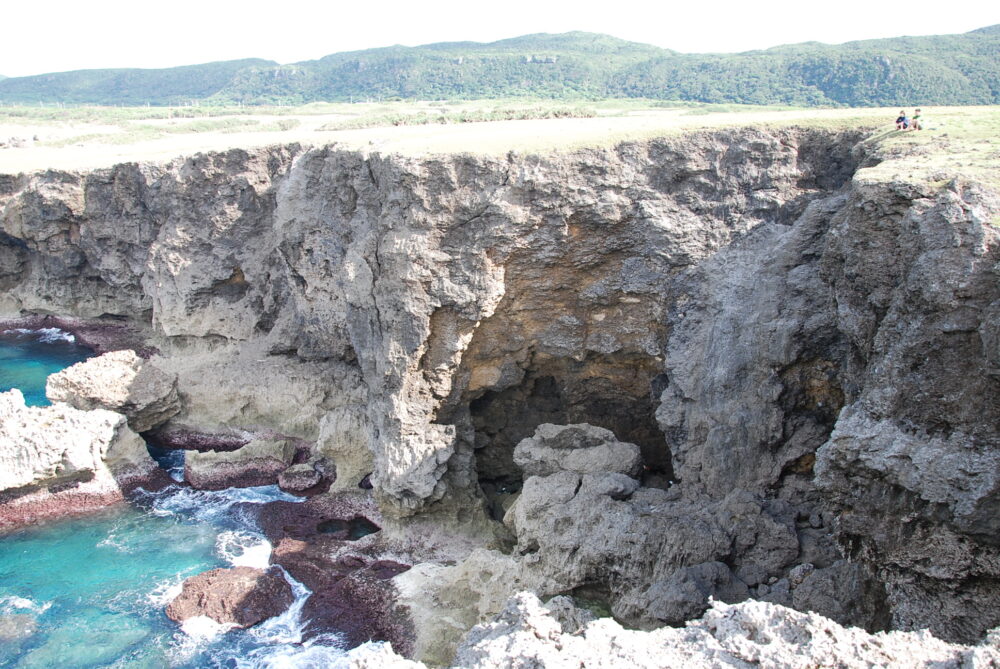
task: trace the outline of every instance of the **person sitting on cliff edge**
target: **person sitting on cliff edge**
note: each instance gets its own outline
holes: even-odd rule
[[[909,126],[909,119],[907,118],[905,110],[900,110],[898,118],[896,120],[896,130],[907,130]]]
[[[923,129],[921,115],[921,109],[916,108],[913,116],[910,120],[910,130],[919,130]]]

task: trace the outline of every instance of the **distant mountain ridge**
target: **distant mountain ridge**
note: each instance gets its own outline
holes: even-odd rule
[[[395,46],[332,54],[319,59],[284,65],[259,58],[153,70],[133,69],[86,70],[0,79],[0,105],[47,102],[142,105],[186,104],[195,101],[214,104],[298,104],[310,102],[397,98],[419,99],[539,97],[575,100],[592,98],[627,97],[719,103],[782,104],[815,106],[928,105],[1000,104],[1000,24],[957,35],[888,38],[829,45],[810,42],[736,54],[685,54],[600,34],[581,32],[527,35],[490,43],[450,42],[413,47]]]

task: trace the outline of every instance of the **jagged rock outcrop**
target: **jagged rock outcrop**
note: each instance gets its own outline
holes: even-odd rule
[[[166,608],[166,616],[178,623],[197,616],[205,616],[219,623],[232,625],[239,628],[250,627],[281,613],[290,606],[294,598],[291,587],[279,571],[242,566],[238,567],[213,569],[184,580],[182,591]]]
[[[1000,394],[995,332],[998,328],[1000,231],[993,223],[1000,201],[997,193],[969,183],[956,182],[939,191],[900,184],[889,186],[861,181],[856,188],[858,206],[846,214],[831,241],[825,267],[837,301],[837,327],[851,342],[853,355],[848,358],[843,384],[852,391],[828,442],[817,451],[815,484],[829,508],[838,514],[837,533],[851,555],[871,568],[885,585],[894,628],[929,628],[943,638],[972,643],[1000,621],[1000,554],[996,542],[1000,504]]]
[[[544,474],[527,477],[521,494],[504,518],[517,540],[514,553],[524,555],[522,567],[545,594],[583,590],[602,584],[589,594],[605,598],[618,619],[647,628],[666,624],[679,624],[704,612],[712,598],[735,603],[751,596],[776,596],[782,586],[790,592],[789,571],[803,558],[794,509],[787,503],[736,490],[718,499],[702,495],[683,497],[680,486],[667,490],[645,487],[621,471],[638,472],[637,447],[619,443],[611,433],[586,426],[543,426],[515,448],[515,459]],[[869,623],[870,609],[859,586],[857,570],[841,560],[828,532],[825,537],[825,557],[819,549],[812,558],[818,563],[794,582],[803,607],[860,624]],[[821,597],[805,597],[810,588],[798,589],[805,580],[820,579],[831,568],[843,582],[835,600],[849,605],[831,608]],[[572,441],[580,445],[559,462],[550,457]],[[525,455],[540,452],[549,469],[541,469]],[[767,583],[778,584],[775,593]]]
[[[596,618],[558,597],[544,605],[531,593],[521,593],[511,598],[497,618],[468,631],[451,666],[467,669],[513,669],[521,667],[636,667],[654,669],[690,667],[702,668],[767,666],[777,669],[804,669],[818,666],[857,667],[888,666],[914,668],[945,667],[954,668],[1000,666],[1000,645],[996,632],[980,646],[962,646],[945,643],[924,632],[911,633],[897,632],[873,635],[855,628],[845,628],[816,614],[804,614],[773,604],[752,601],[732,606],[716,601],[701,619],[693,621],[684,628],[663,628],[649,632],[627,630],[610,618]],[[360,652],[350,666],[372,666],[364,659],[369,653],[385,667],[410,667],[414,666],[385,647]]]
[[[152,360],[144,360],[133,350],[121,350],[107,353],[76,364],[50,376],[46,383],[46,395],[51,402],[64,402],[82,410],[100,408],[124,414],[128,417],[129,425],[135,432],[145,432],[158,426],[181,411],[176,386],[176,375],[165,374]]]
[[[145,324],[168,372],[177,374],[183,409],[176,422],[211,433],[232,430],[286,435],[315,442],[314,456],[336,462],[338,491],[372,483],[389,532],[405,538],[432,525],[472,536],[464,548],[402,574],[413,611],[444,611],[435,601],[453,601],[451,625],[428,619],[415,651],[448,655],[463,626],[488,620],[518,585],[548,595],[572,592],[593,598],[633,624],[649,627],[694,615],[714,597],[754,597],[824,613],[843,623],[907,629],[927,625],[949,640],[973,641],[998,624],[995,466],[1000,390],[999,308],[1000,198],[991,190],[959,179],[928,182],[865,173],[881,156],[855,132],[731,129],[549,156],[411,158],[297,146],[201,155],[161,166],[127,165],[84,175],[49,173],[12,178],[0,195],[0,251],[18,271],[0,274],[3,310],[115,316]],[[543,424],[601,427],[638,449],[644,469],[574,471],[575,444],[552,465],[546,456],[518,460],[517,445]]]
[[[77,514],[123,500],[123,489],[143,483],[157,469],[140,437],[128,427],[124,415],[101,409],[82,411],[64,404],[42,407],[26,407],[20,390],[0,392],[0,528],[24,525],[41,518]]]
[[[771,604],[752,602],[731,606],[716,602],[703,618],[682,629],[665,628],[647,633],[627,630],[606,617],[586,624],[582,629],[568,629],[531,594],[513,598],[495,622],[472,629],[460,647],[455,665],[463,667],[515,667],[530,659],[543,666],[726,667],[807,667],[825,665],[848,667],[890,666],[909,667],[937,667],[994,666],[1000,663],[1000,648],[994,642],[978,647],[951,646],[925,633],[895,633],[873,636],[861,630],[844,628],[817,615],[800,613]]]

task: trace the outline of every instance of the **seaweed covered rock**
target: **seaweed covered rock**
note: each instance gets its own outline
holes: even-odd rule
[[[213,569],[185,580],[181,593],[167,606],[166,615],[177,623],[198,616],[205,616],[217,622],[243,628],[250,627],[281,613],[290,606],[294,598],[291,587],[278,570],[267,571],[250,567]]]

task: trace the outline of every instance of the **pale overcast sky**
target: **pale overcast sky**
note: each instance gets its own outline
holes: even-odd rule
[[[548,2],[544,0],[507,0],[503,2],[364,0],[345,2],[175,0],[148,3],[141,0],[7,0],[0,11],[0,74],[10,76],[106,67],[166,67],[256,56],[285,63],[318,58],[334,52],[400,44],[411,46],[435,42],[467,40],[485,42],[532,33],[580,30],[602,33],[685,52],[736,52],[806,41],[832,43],[893,36],[959,33],[1000,22],[1000,4],[986,0],[954,0],[938,1],[846,0],[807,3],[800,0],[683,0],[674,3],[651,0]]]

